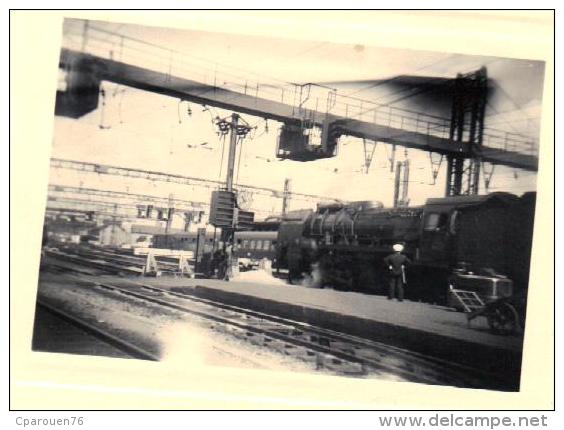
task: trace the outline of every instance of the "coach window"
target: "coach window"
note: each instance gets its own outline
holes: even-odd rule
[[[264,250],[266,251],[270,250],[270,242],[269,240],[265,240],[264,243]]]
[[[243,240],[243,245],[241,246],[245,249],[248,249],[249,245],[249,241],[247,240]]]
[[[254,250],[256,248],[256,244],[255,240],[251,240],[250,243],[250,249]]]
[[[424,228],[425,231],[435,231],[440,230],[444,228],[446,224],[448,216],[444,213],[428,213],[425,219]]]
[[[257,240],[257,245],[256,249],[259,250],[263,249],[262,248],[262,244],[263,244],[262,240]]]

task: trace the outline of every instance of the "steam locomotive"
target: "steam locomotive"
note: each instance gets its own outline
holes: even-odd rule
[[[296,217],[286,216],[279,225],[275,258],[277,267],[287,269],[289,282],[298,282],[307,275],[316,279],[319,286],[330,285],[335,288],[382,294],[387,290],[387,271],[383,261],[384,257],[392,252],[393,243],[403,243],[406,254],[413,262],[408,271],[407,298],[446,303],[449,284],[473,284],[471,289],[479,289],[481,284],[487,283],[489,291],[483,291],[486,298],[491,300],[527,290],[536,193],[525,193],[522,197],[500,192],[485,195],[430,198],[423,206],[404,208],[385,208],[365,202],[346,204],[319,205],[316,211]]]
[[[289,213],[274,222],[256,223],[254,230],[234,232],[233,255],[249,270],[261,259],[270,259],[274,270],[288,273],[288,281],[295,284],[309,280],[309,285],[376,294],[386,293],[388,272],[383,260],[392,250],[393,243],[403,243],[405,253],[412,262],[407,272],[406,298],[447,304],[449,287],[475,291],[487,301],[526,292],[528,283],[536,193],[525,193],[521,198],[509,193],[499,192],[486,195],[462,196],[428,199],[423,206],[399,208],[385,208],[371,202],[319,205],[317,210],[298,211]],[[195,247],[195,238],[181,243]]]

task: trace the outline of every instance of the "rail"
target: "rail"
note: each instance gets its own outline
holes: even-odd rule
[[[272,78],[239,68],[225,66],[213,61],[195,56],[106,29],[99,28],[88,21],[73,20],[65,23],[63,47],[107,59],[141,67],[165,74],[169,79],[173,76],[193,80],[204,84],[211,89],[221,89],[252,97],[256,100],[264,99],[281,103],[291,106],[293,115],[309,124],[321,124],[327,113],[344,119],[366,122],[401,130],[449,140],[450,130],[450,119],[339,94],[336,89],[312,83],[294,83]],[[531,155],[538,155],[538,143],[536,139],[524,135],[486,127],[483,136],[483,145],[489,148]]]
[[[134,344],[127,340],[117,336],[85,320],[67,312],[54,305],[51,304],[42,299],[38,298],[37,305],[47,311],[70,324],[86,332],[97,339],[110,345],[116,348],[122,352],[127,356],[133,358],[154,361],[158,361],[159,357],[153,352]]]
[[[316,369],[324,369],[341,374],[364,376],[379,374],[396,375],[408,381],[464,387],[506,389],[513,385],[504,375],[472,366],[409,350],[377,341],[286,318],[201,297],[196,292],[174,291],[128,278],[96,280],[67,274],[67,279],[76,278],[80,287],[95,290],[115,292],[122,297],[129,296],[147,303],[182,312],[206,324],[210,329],[234,336],[255,345],[276,351],[313,364]],[[91,261],[82,260],[85,267],[91,267]]]
[[[273,350],[313,364],[318,369],[324,369],[340,374],[363,376],[383,374],[391,374],[408,381],[431,384],[442,384],[465,387],[503,386],[504,382],[495,375],[488,374],[476,369],[384,344],[264,313],[149,285],[125,280],[118,285],[106,282],[94,284],[93,287],[111,291],[188,314],[205,322],[214,330],[229,334],[255,345]]]

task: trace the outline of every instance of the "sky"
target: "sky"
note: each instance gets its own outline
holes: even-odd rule
[[[262,38],[195,31],[184,31],[111,23],[95,22],[93,26],[156,44],[134,60],[145,67],[167,69],[172,55],[174,68],[202,73],[207,70],[219,71],[233,80],[258,81],[263,85],[283,85],[289,83],[321,83],[337,89],[338,93],[384,103],[403,98],[392,105],[448,117],[448,103],[428,93],[417,96],[418,90],[402,84],[395,76],[448,78],[486,66],[490,80],[489,100],[485,126],[535,137],[539,134],[544,66],[543,62],[462,55],[453,53],[401,50],[360,45]],[[169,97],[103,82],[104,95],[98,109],[77,120],[56,116],[53,141],[53,157],[152,170],[218,180],[225,180],[227,144],[222,143],[211,120],[214,116],[227,117],[231,112],[183,102]],[[392,205],[394,172],[390,169],[391,162],[408,158],[411,164],[409,195],[412,205],[423,204],[427,198],[444,196],[446,159],[442,163],[434,179],[428,153],[397,147],[392,161],[392,146],[377,142],[371,167],[366,172],[362,140],[344,136],[340,139],[337,157],[306,163],[275,159],[279,123],[243,114],[243,119],[256,128],[239,149],[237,183],[282,189],[285,178],[292,178],[292,191],[329,196],[345,200],[374,200]],[[50,182],[69,185],[142,192],[164,197],[174,192],[175,197],[207,200],[210,190],[183,189],[165,184],[143,184],[130,180],[120,180],[66,173],[54,172]],[[536,177],[534,173],[496,166],[488,191],[508,191],[518,194],[535,189]],[[119,38],[106,33],[95,33],[91,26],[90,49],[113,49],[112,55],[119,56]],[[66,20],[62,44],[79,44],[83,22]],[[266,211],[277,211],[276,203],[264,202]],[[290,209],[298,209],[307,202],[294,201]],[[131,46],[138,48],[145,45],[130,42]],[[375,143],[367,142],[369,151]],[[260,198],[255,196],[255,203],[259,206]],[[174,51],[168,54],[161,46]],[[435,164],[441,158],[434,155]]]

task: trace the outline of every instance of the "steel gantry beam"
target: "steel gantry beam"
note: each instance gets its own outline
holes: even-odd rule
[[[113,203],[117,198],[122,205],[126,201],[147,204],[153,204],[160,205],[164,207],[174,207],[181,210],[200,211],[209,206],[209,203],[203,202],[198,202],[169,197],[167,198],[148,195],[106,190],[80,187],[75,187],[63,185],[50,184],[48,190],[50,195],[55,195],[61,193],[67,195],[74,194],[101,197],[112,199],[109,203]]]
[[[51,168],[66,169],[84,172],[127,177],[178,184],[199,186],[214,190],[225,186],[224,182],[195,177],[131,168],[120,167],[87,162],[78,161],[55,158],[51,158],[50,163]],[[238,184],[238,189],[244,190],[254,194],[281,199],[284,197],[284,191],[269,188]],[[304,193],[292,193],[292,199],[304,201],[329,202],[338,202],[342,200],[331,197]]]
[[[270,84],[228,82],[230,79],[219,79],[212,73],[200,72],[191,67],[182,67],[183,59],[176,53],[163,48],[163,53],[170,57],[169,64],[154,65],[154,52],[159,47],[112,33],[100,33],[97,40],[91,28],[87,45],[76,46],[69,42],[69,37],[62,42],[68,46],[62,49],[59,66],[70,75],[68,93],[59,92],[57,102],[63,108],[67,103],[82,107],[86,105],[77,102],[78,90],[72,87],[73,81],[81,84],[90,106],[96,106],[99,82],[106,81],[185,100],[282,122],[289,128],[289,135],[295,129],[308,134],[312,127],[322,130],[322,141],[320,154],[310,159],[337,155],[333,146],[328,144],[342,134],[442,154],[453,157],[475,158],[474,150],[469,141],[450,138],[450,119],[430,115],[375,103],[366,100],[340,95],[329,89],[321,92],[316,96],[311,95],[312,84],[289,84],[277,87]],[[480,155],[484,161],[534,171],[538,168],[538,142],[534,138],[486,128],[483,132],[483,147]],[[120,55],[116,56],[114,39],[122,42]],[[300,145],[310,149],[309,139]],[[304,86],[308,86],[307,97],[303,98]],[[300,95],[296,97],[288,97],[288,92]],[[330,152],[321,155],[325,149]]]
[[[446,195],[478,194],[481,164],[501,165],[533,171],[538,170],[538,140],[531,137],[485,127],[485,110],[488,94],[488,79],[486,68],[467,74],[459,74],[452,82],[454,90],[451,118],[444,118],[340,94],[334,89],[311,83],[298,84],[279,81],[275,84],[252,82],[245,76],[241,81],[214,71],[199,68],[187,62],[182,53],[144,41],[92,26],[86,20],[77,33],[66,32],[58,66],[65,72],[66,89],[57,93],[56,113],[78,119],[100,105],[101,83],[105,81],[201,104],[283,122],[277,145],[277,157],[305,161],[336,156],[339,136],[344,135],[436,153],[447,157]],[[219,181],[109,166],[89,165],[90,171],[155,180],[203,186],[216,189],[222,185]],[[257,194],[283,198],[285,194],[277,190],[244,185],[238,188]],[[235,147],[232,141],[227,188],[232,189]],[[292,193],[294,199],[333,201],[337,200],[320,196]],[[72,161],[59,160],[65,167],[76,168]],[[319,135],[320,145],[311,141]],[[236,123],[238,115],[234,113],[232,121]]]

